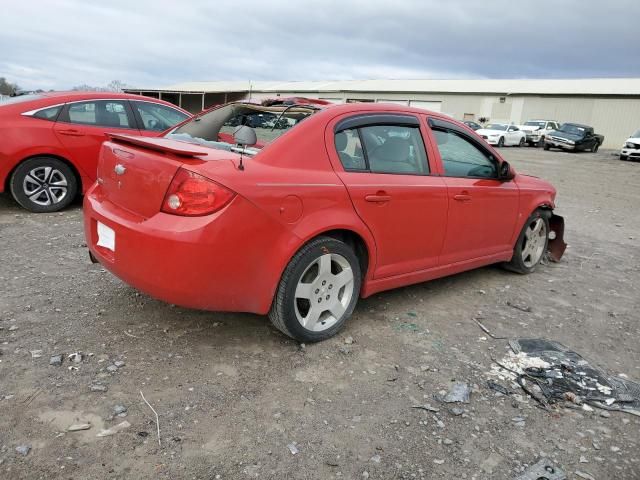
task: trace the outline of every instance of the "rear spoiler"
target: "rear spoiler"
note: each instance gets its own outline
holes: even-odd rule
[[[135,136],[115,133],[107,133],[108,138],[118,143],[131,145],[160,152],[170,153],[181,156],[194,157],[206,156],[210,151],[208,148],[202,147],[164,138]]]

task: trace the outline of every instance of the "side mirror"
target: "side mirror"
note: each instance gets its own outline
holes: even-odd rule
[[[498,169],[498,177],[500,180],[507,181],[512,180],[515,176],[515,172],[507,161],[500,162]]]
[[[257,142],[257,137],[255,131],[250,127],[245,125],[241,125],[236,128],[233,132],[234,141],[236,145],[245,146],[254,146]]]

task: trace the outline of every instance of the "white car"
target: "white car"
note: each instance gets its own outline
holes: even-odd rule
[[[526,142],[526,133],[514,125],[492,123],[476,131],[487,143],[500,147],[509,145],[524,146]]]
[[[526,133],[526,142],[530,145],[540,147],[544,146],[545,135],[551,131],[556,130],[561,126],[557,121],[543,120],[527,120],[524,124],[519,126],[520,129]]]
[[[630,136],[622,147],[620,154],[620,160],[626,160],[631,159],[640,160],[640,129],[639,129]]]

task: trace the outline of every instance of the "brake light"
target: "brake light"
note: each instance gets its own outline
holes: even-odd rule
[[[180,168],[174,177],[165,196],[161,210],[166,213],[183,216],[200,216],[210,214],[221,209],[233,199],[235,193],[223,186],[205,177],[185,169]]]

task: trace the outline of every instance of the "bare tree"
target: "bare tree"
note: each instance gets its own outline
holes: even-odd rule
[[[14,95],[19,89],[18,85],[8,82],[4,77],[0,77],[0,95]]]
[[[106,87],[107,92],[108,91],[115,92],[123,92],[128,86],[127,84],[119,80],[112,80]]]

